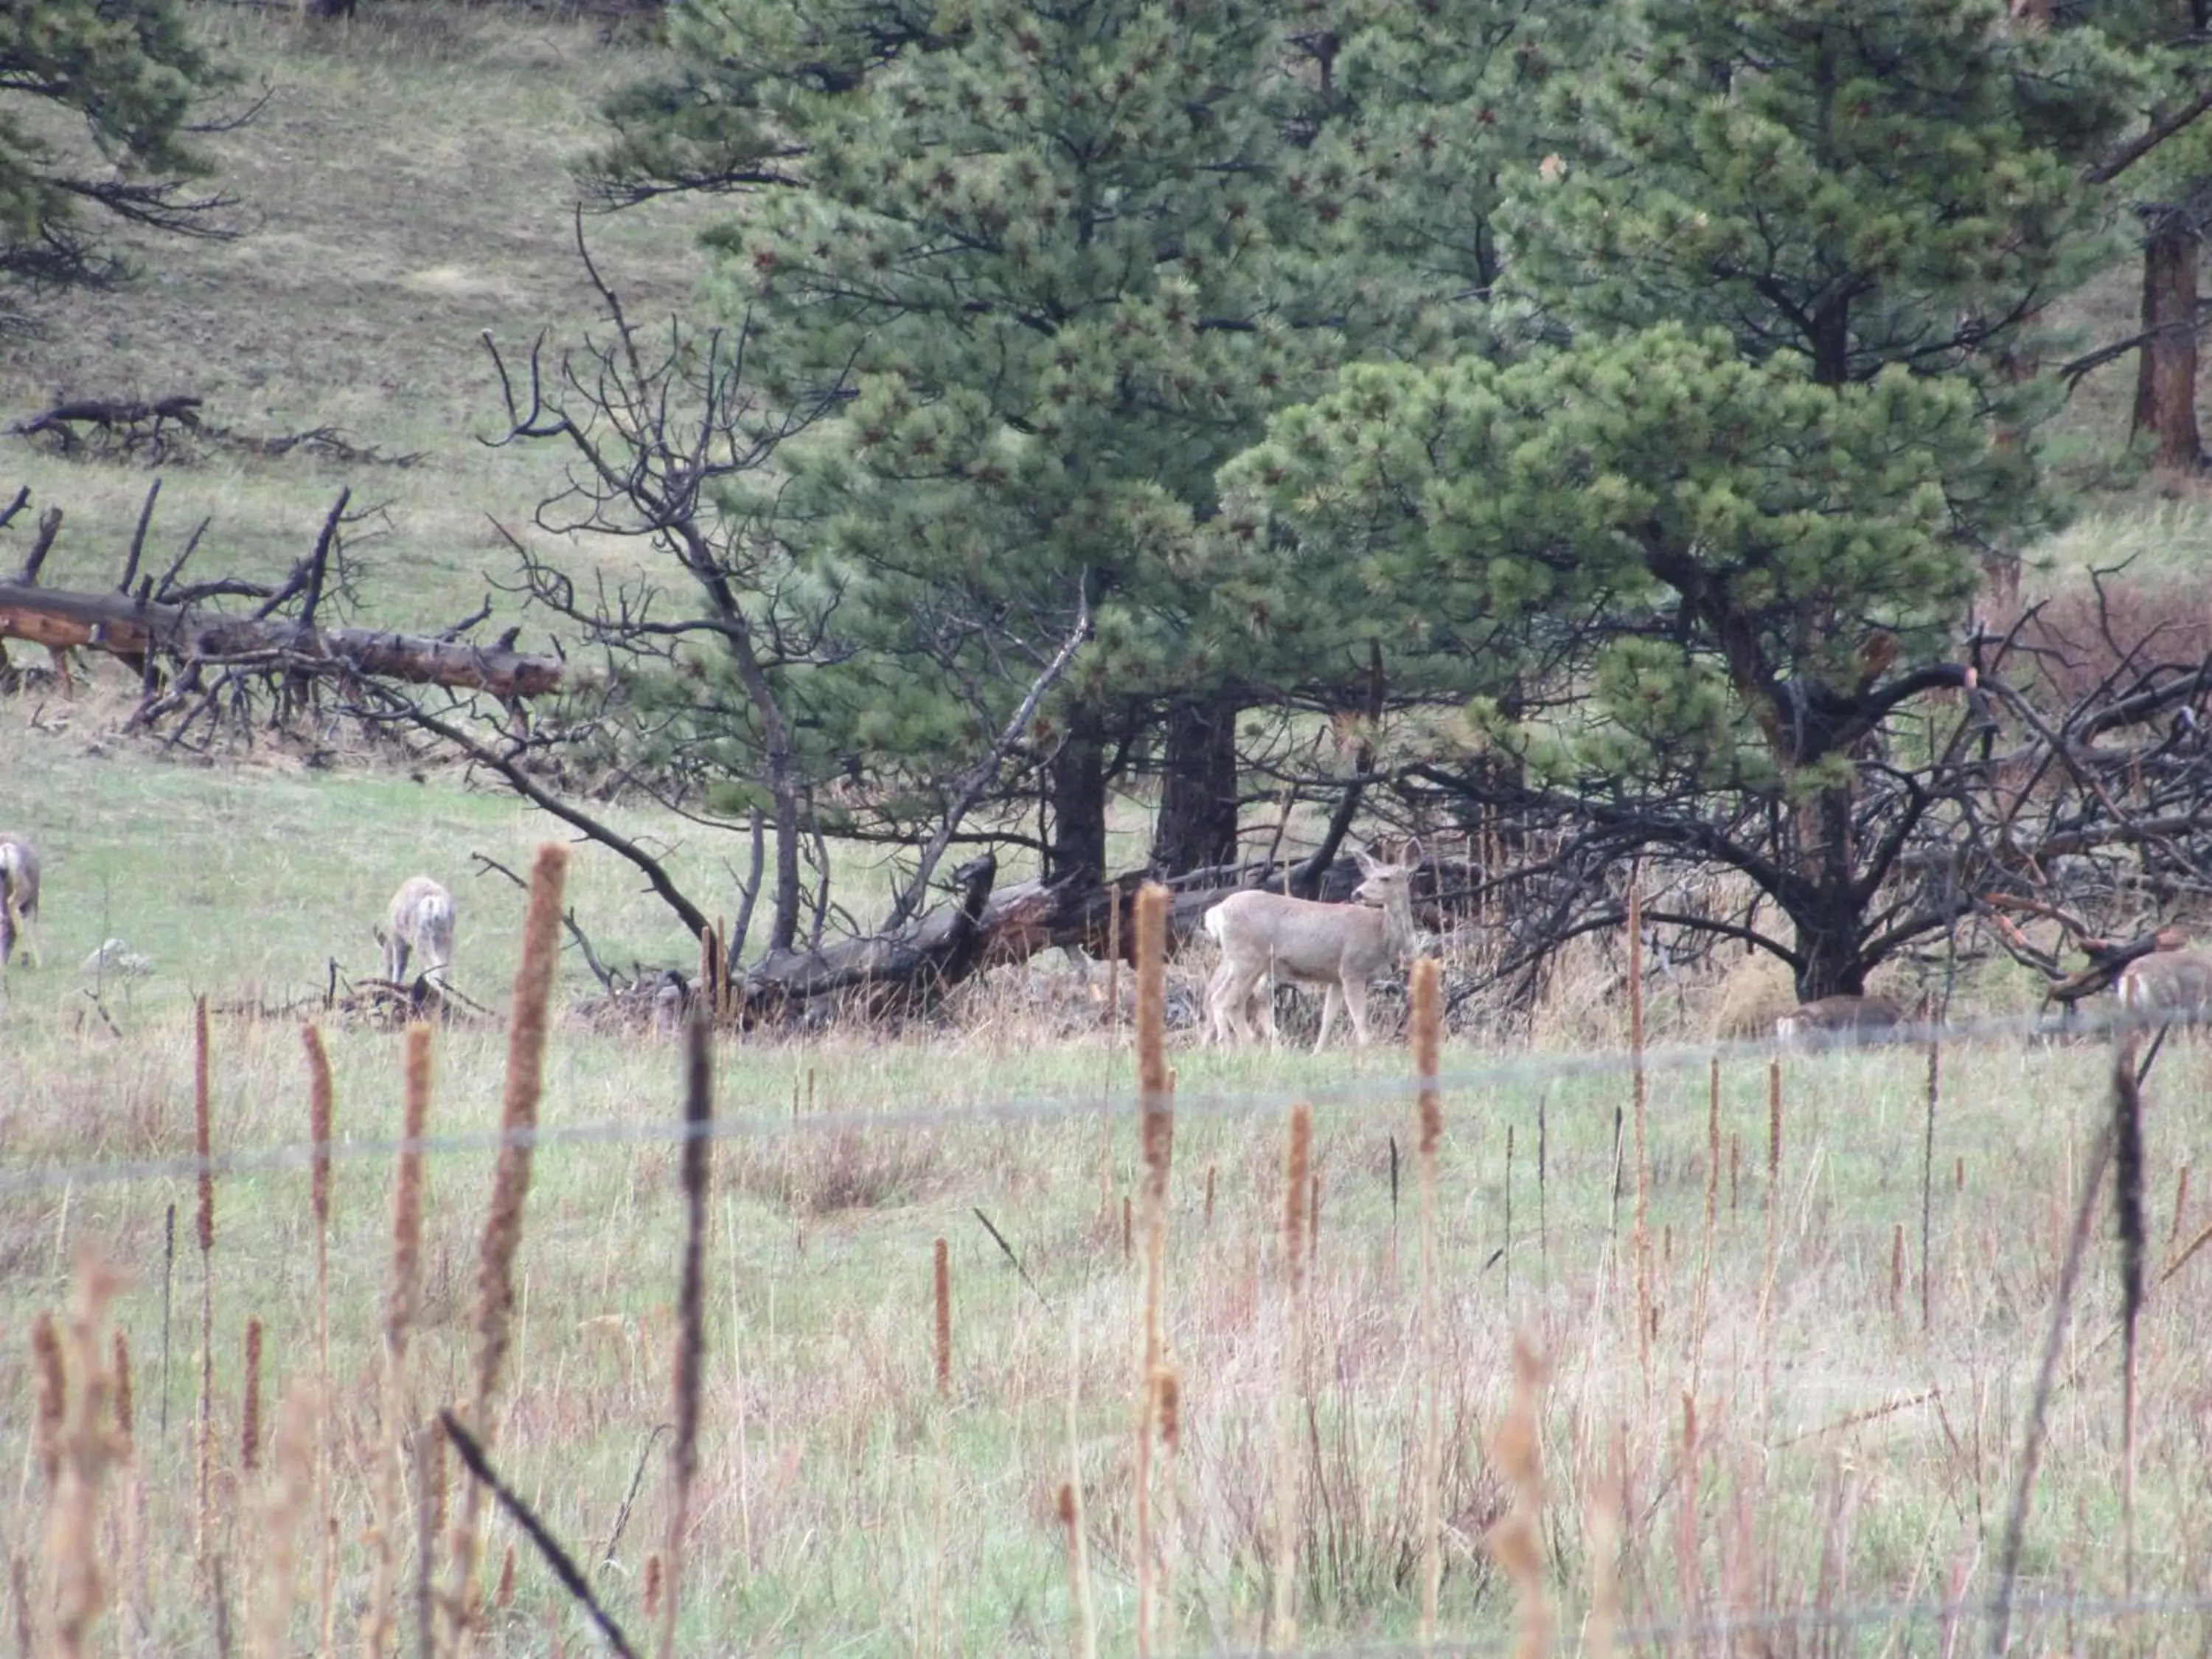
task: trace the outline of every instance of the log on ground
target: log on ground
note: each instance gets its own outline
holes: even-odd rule
[[[162,605],[118,592],[91,593],[45,588],[20,582],[0,581],[0,639],[15,638],[57,649],[82,647],[140,661],[149,653],[217,664],[283,653],[300,668],[487,691],[503,699],[529,699],[558,690],[565,666],[559,659],[428,637],[349,627],[307,627],[289,619],[240,617],[194,607]]]

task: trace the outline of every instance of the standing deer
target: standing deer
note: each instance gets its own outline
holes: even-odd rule
[[[40,862],[36,850],[27,839],[14,834],[0,833],[0,968],[4,968],[24,927],[36,921],[40,900]],[[42,965],[42,954],[33,939],[25,939],[26,957],[34,965]]]
[[[1877,1042],[1889,1040],[1907,1019],[1906,1012],[1891,998],[1877,995],[1858,996],[1838,994],[1815,1000],[1780,1016],[1776,1022],[1776,1036],[1784,1042]]]
[[[423,978],[442,987],[453,948],[454,905],[447,890],[434,879],[418,875],[404,881],[391,901],[385,926],[375,932],[383,950],[384,978],[393,985],[401,983],[411,952],[420,952]]]
[[[2130,963],[2118,977],[2117,990],[2127,1023],[2146,1024],[2195,1024],[2212,1012],[2212,953],[2166,942],[2163,929],[2160,946]]]
[[[1361,1047],[1370,1041],[1365,1004],[1370,981],[1395,970],[1413,955],[1415,933],[1410,902],[1412,877],[1418,865],[1419,844],[1408,844],[1397,863],[1357,854],[1364,878],[1347,904],[1310,901],[1255,889],[1232,893],[1206,911],[1201,925],[1220,947],[1221,961],[1207,987],[1206,1005],[1212,1033],[1222,1043],[1251,1033],[1248,1017],[1254,995],[1272,976],[1326,988],[1316,1051],[1326,1045],[1338,1002],[1342,1001]],[[1274,1036],[1272,994],[1261,997],[1267,1036]]]

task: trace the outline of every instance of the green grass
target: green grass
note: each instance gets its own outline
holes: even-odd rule
[[[1617,1564],[1631,1625],[1987,1597],[2087,1125],[2101,1109],[2104,1056],[2001,1044],[1947,1051],[1927,1264],[1934,1319],[1919,1321],[1925,1060],[1912,1054],[1793,1059],[1785,1066],[1782,1182],[1767,1181],[1767,1074],[1750,1060],[1724,1072],[1719,1168],[1709,1173],[1702,1062],[1654,1073],[1648,1124],[1654,1338],[1638,1337],[1632,1181],[1616,1205],[1615,1132],[1629,1085],[1617,1073],[1544,1074],[1453,1044],[1440,1185],[1447,1630],[1474,1640],[1510,1639],[1510,1593],[1480,1548],[1505,1501],[1487,1450],[1517,1329],[1546,1354],[1547,1585],[1571,1639],[1595,1578],[1590,1528],[1613,1512],[1625,1543]],[[993,975],[944,1025],[894,1036],[836,1028],[721,1046],[701,1484],[681,1648],[685,1652],[1045,1654],[1075,1645],[1053,1492],[1081,1472],[1105,1652],[1129,1651],[1133,1619],[1130,1435],[1139,1280],[1120,1232],[1135,1175],[1127,1031],[1102,1031],[1096,996],[1054,963]],[[219,1542],[234,1626],[267,1587],[265,1489],[236,1476],[240,1330],[249,1313],[268,1323],[266,1412],[307,1370],[312,1325],[304,1066],[292,1020],[252,1012],[320,996],[328,964],[371,972],[370,932],[392,886],[422,870],[447,882],[462,907],[457,982],[496,1006],[513,972],[521,896],[471,852],[520,868],[552,827],[495,793],[400,765],[305,768],[270,745],[213,766],[114,737],[114,687],[0,706],[0,824],[32,830],[48,855],[44,963],[10,975],[0,1005],[0,1325],[62,1306],[73,1255],[92,1247],[132,1279],[113,1312],[130,1337],[137,1399],[137,1492],[107,1505],[103,1545],[131,1652],[212,1644],[208,1581],[192,1562],[192,1186],[173,1174],[121,1178],[99,1166],[176,1159],[191,1146],[189,994],[218,1008],[214,1036],[216,1145],[250,1157],[219,1182],[214,1261]],[[433,628],[471,608],[509,564],[489,520],[520,526],[552,480],[550,460],[493,449],[481,331],[571,332],[589,317],[571,248],[569,161],[595,140],[598,99],[651,62],[651,48],[552,15],[379,0],[349,30],[306,30],[284,9],[209,5],[193,13],[252,82],[276,94],[253,125],[208,140],[254,233],[240,242],[147,248],[137,288],[45,301],[43,331],[0,340],[0,410],[27,414],[58,397],[192,392],[246,431],[342,426],[356,443],[426,453],[420,467],[339,470],[307,460],[168,466],[155,537],[158,556],[210,518],[202,572],[273,574],[302,554],[341,483],[385,505],[380,538],[363,536],[371,620]],[[1186,1435],[1159,1492],[1172,1504],[1177,1644],[1184,1652],[1256,1645],[1265,1606],[1284,1324],[1274,1244],[1282,1109],[1308,1096],[1322,1193],[1297,1421],[1302,1639],[1405,1640],[1417,1629],[1414,1468],[1425,1368],[1411,1291],[1415,1252],[1401,1050],[1221,1055],[1172,1034],[1180,1109],[1165,1312]],[[519,1342],[495,1453],[644,1640],[643,1576],[665,1523],[670,1310],[680,1229],[670,1046],[557,1030],[521,1261]],[[331,1289],[341,1647],[365,1598],[368,1473],[392,1426],[379,1420],[374,1364],[398,1109],[397,1040],[332,1025],[340,1150]],[[2028,1536],[2023,1590],[2118,1595],[2122,1568],[2112,1252],[2101,1224],[2064,1360]],[[2135,1591],[2205,1594],[2201,1403],[2211,1389],[2200,1259],[2154,1291],[2144,1330]],[[418,1406],[465,1393],[503,1033],[440,1035]],[[9,475],[68,511],[49,580],[100,586],[111,578],[149,475],[1,438]],[[2140,551],[2143,568],[2187,575],[2212,548],[2194,488],[2151,481],[2100,498],[2042,565],[2063,575]],[[595,848],[580,850],[569,895],[602,955],[684,963],[691,944],[633,872]],[[2152,1091],[2149,1193],[2154,1262],[2193,1234],[2204,1205],[2172,1213],[2199,1134],[2183,1107],[2209,1079],[2201,1048],[2169,1049]],[[591,234],[635,313],[681,304],[701,273],[682,213],[593,221]],[[0,1540],[44,1605],[44,1492],[27,1451],[33,1413],[26,1344],[0,1358],[0,1417],[27,1452],[0,1492]],[[710,909],[733,910],[737,842],[663,814],[611,808]],[[514,1606],[487,1629],[496,1653],[591,1639],[523,1547]],[[2125,437],[2123,365],[2087,381],[2065,416],[2068,465],[2101,477]],[[1784,1628],[1773,1650],[1934,1653],[1929,1620]],[[950,1243],[954,1389],[932,1383],[927,1290],[933,1241]],[[155,960],[145,980],[107,988],[112,1027],[94,1012],[77,964],[106,936]],[[2119,1646],[2111,1623],[2022,1616],[2021,1639]],[[2119,270],[2079,301],[2082,330],[2125,326],[2130,273]],[[2130,1650],[2194,1650],[2202,1624],[2182,1615],[2139,1621]],[[848,863],[838,896],[878,914],[881,873]],[[1617,1046],[1620,1011],[1577,1006],[1576,1025]],[[600,1563],[641,1458],[651,1455],[611,1559]],[[972,1213],[981,1209],[1021,1255],[1026,1283]],[[588,545],[556,550],[623,570],[631,555]],[[1188,1007],[1203,961],[1177,963],[1177,1007]],[[1709,1276],[1704,1233],[1709,1176],[1718,1195]],[[556,994],[592,988],[572,951]],[[1891,1301],[1892,1246],[1905,1240],[1901,1298]],[[1669,1017],[1694,1030],[1707,986]]]
[[[1588,1530],[1625,1478],[1624,1616],[1633,1625],[1987,1595],[2081,1154],[2102,1097],[2102,1054],[1995,1042],[1947,1052],[1932,1168],[1930,1325],[1917,1312],[1925,1060],[1908,1052],[1786,1061],[1781,1183],[1769,1185],[1766,1070],[1741,1059],[1724,1069],[1711,1265],[1704,1286],[1707,1111],[1703,1056],[1653,1072],[1648,1121],[1650,1277],[1659,1324],[1646,1361],[1637,1334],[1633,1162],[1615,1208],[1615,1139],[1628,1082],[1449,1044],[1440,1196],[1448,1631],[1504,1642],[1511,1595],[1479,1547],[1505,1497],[1485,1447],[1505,1410],[1514,1331],[1544,1350],[1548,1592],[1573,1620],[1593,1593]],[[1136,1181],[1130,1042],[1051,963],[981,985],[948,1025],[893,1036],[844,1030],[720,1044],[704,1431],[684,1651],[1047,1653],[1072,1648],[1071,1614],[1052,1493],[1068,1469],[1071,1384],[1105,1652],[1133,1643],[1130,1431],[1140,1274],[1121,1252],[1121,1204]],[[206,1646],[210,1613],[191,1560],[198,1270],[185,1175],[111,1176],[101,1164],[168,1164],[191,1146],[187,988],[214,1000],[214,1141],[246,1161],[216,1183],[217,1467],[235,1468],[242,1322],[269,1327],[264,1417],[309,1369],[313,1310],[304,1169],[305,1067],[294,1023],[246,1006],[320,988],[324,958],[371,962],[368,926],[397,876],[442,857],[464,902],[459,982],[497,1003],[512,968],[520,896],[452,868],[473,847],[520,866],[544,826],[453,781],[201,765],[50,729],[67,707],[0,726],[0,774],[40,809],[52,859],[43,969],[13,973],[0,1017],[0,1322],[64,1305],[75,1252],[96,1248],[131,1275],[114,1316],[133,1352],[144,1522],[135,1559],[112,1532],[115,1589],[134,1647]],[[1170,1475],[1178,1646],[1249,1648],[1261,1639],[1285,1323],[1274,1255],[1284,1103],[1314,1098],[1321,1218],[1296,1459],[1304,1496],[1299,1630],[1317,1644],[1406,1639],[1414,1634],[1419,1400],[1413,1188],[1400,1048],[1219,1054],[1181,1028],[1166,1331],[1184,1397],[1184,1440]],[[556,1028],[496,1455],[638,1635],[646,1557],[662,1541],[670,1326],[679,1233],[674,1047]],[[341,1630],[353,1630],[366,1597],[367,1462],[384,1442],[374,1381],[398,1090],[395,1037],[331,1023],[339,1146],[331,1300]],[[2114,1262],[2100,1223],[2053,1411],[2022,1581],[2031,1595],[2119,1595]],[[418,1382],[422,1406],[465,1395],[474,1341],[471,1299],[505,1037],[495,1026],[439,1036]],[[2136,1591],[2195,1596],[2208,1553],[2194,1428],[2206,1386],[2200,1259],[2154,1291],[2143,1335]],[[2172,1207],[2212,1054],[2183,1044],[2162,1058],[2151,1097],[2149,1200],[2155,1266],[2201,1223]],[[625,874],[586,849],[574,866],[578,914],[604,942],[678,961],[686,946]],[[237,1616],[267,1589],[259,1481],[226,1474],[217,1505]],[[90,1013],[75,958],[108,930],[158,957],[155,975],[112,1001],[120,1035]],[[521,1546],[516,1602],[489,1628],[489,1652],[542,1651],[548,1620],[585,1637]],[[955,1387],[940,1401],[931,1381],[927,1274],[936,1237],[951,1245]],[[37,1540],[45,1498],[35,1473],[0,1495],[0,1538]],[[27,1432],[33,1387],[20,1343],[0,1365],[0,1419]],[[2139,1651],[2184,1651],[2197,1626],[2179,1616],[2138,1622]],[[647,1474],[610,1565],[597,1565],[642,1456]],[[1873,1626],[1870,1651],[1931,1651],[1926,1622],[1905,1638]],[[1024,1282],[974,1217],[980,1208],[1019,1253]],[[164,1275],[166,1217],[175,1207],[181,1259]],[[1686,1394],[1700,1426],[1690,1463],[1680,1439]],[[1186,1006],[1206,963],[1172,970]],[[572,961],[560,1000],[591,988]],[[492,1572],[515,1535],[491,1528]]]
[[[402,1],[365,7],[349,27],[304,27],[289,9],[201,5],[191,10],[204,45],[242,76],[228,103],[240,108],[265,87],[269,101],[249,125],[202,139],[221,187],[240,198],[235,241],[118,240],[141,264],[143,279],[106,292],[55,295],[32,302],[30,330],[0,338],[0,414],[18,420],[63,398],[202,396],[209,422],[258,436],[337,427],[356,445],[425,459],[408,470],[222,455],[165,467],[152,556],[173,554],[202,519],[211,521],[197,570],[266,578],[306,554],[341,484],[383,513],[356,536],[366,615],[382,625],[428,629],[459,618],[514,565],[491,520],[525,533],[533,507],[557,480],[557,457],[532,448],[489,449],[478,441],[503,429],[482,331],[520,351],[544,329],[571,339],[596,317],[575,252],[572,164],[605,136],[595,112],[605,94],[650,67],[652,50],[633,40],[606,46],[592,20]],[[0,437],[0,472],[67,514],[46,577],[54,585],[111,585],[151,474],[138,465],[62,459],[41,441]],[[698,211],[676,205],[586,220],[590,243],[635,317],[646,321],[688,302],[703,268],[694,242]],[[552,556],[634,568],[633,550],[546,544]]]
[[[1711,1274],[1700,1304],[1707,1108],[1702,1063],[1654,1073],[1649,1116],[1655,1342],[1638,1358],[1629,1187],[1614,1220],[1613,1134],[1626,1077],[1519,1078],[1456,1046],[1440,1177],[1449,1632],[1504,1640],[1510,1598],[1477,1546],[1504,1499],[1483,1447],[1505,1407],[1508,1335],[1526,1331],[1552,1364],[1540,1415],[1550,1490],[1549,1589],[1573,1619],[1590,1592],[1586,1528],[1613,1480],[1626,1479],[1626,1616],[1633,1623],[1984,1595],[2100,1058],[1999,1046],[1954,1053],[1936,1130],[1931,1328],[1921,1328],[1917,1291],[1923,1060],[1911,1054],[1790,1062],[1780,1188],[1766,1182],[1766,1075],[1754,1062],[1726,1070]],[[831,1036],[723,1046],[709,1267],[706,1432],[684,1650],[1028,1653],[1066,1650],[1073,1635],[1050,1492],[1066,1471],[1071,1382],[1107,1651],[1132,1641],[1128,1431],[1139,1273],[1121,1254],[1119,1205],[1136,1178],[1127,1042]],[[558,1533],[596,1563],[665,1399],[678,1231],[672,1047],[561,1033],[554,1039],[523,1253],[520,1334],[498,1440],[500,1462]],[[14,1174],[54,1173],[0,1200],[0,1304],[12,1328],[63,1297],[71,1251],[91,1243],[134,1275],[117,1314],[135,1353],[149,1555],[137,1590],[159,1644],[204,1644],[207,1614],[189,1567],[194,1309],[188,1179],[103,1180],[85,1163],[173,1157],[191,1142],[185,1026],[167,1012],[116,1039],[55,1017],[12,1025],[20,1083],[0,1116]],[[1393,1079],[1404,1053],[1218,1056],[1176,1040],[1179,1098],[1165,1325],[1186,1407],[1175,1474],[1178,1646],[1250,1646],[1260,1637],[1283,1326],[1273,1253],[1283,1099]],[[1322,1206],[1297,1457],[1307,1516],[1300,1632],[1322,1644],[1409,1638],[1419,1597],[1406,1576],[1419,1397],[1411,1168],[1394,1211],[1389,1176],[1406,1109],[1374,1094],[1322,1105],[1315,1133]],[[335,1031],[340,1146],[332,1296],[344,1628],[363,1595],[360,1462],[377,1442],[371,1367],[397,1091],[393,1038]],[[2109,1249],[2094,1250],[2031,1529],[2027,1593],[2116,1595],[2117,1397]],[[216,1192],[217,1462],[235,1463],[239,1327],[251,1312],[270,1328],[270,1402],[307,1370],[312,1305],[305,1173],[295,1165],[224,1176]],[[2204,1382],[2197,1266],[2154,1296],[2145,1330],[2137,1590],[2194,1595],[2206,1547],[2191,1424]],[[417,1376],[426,1401],[466,1393],[472,1262],[489,1161],[473,1140],[434,1158]],[[304,1065],[288,1022],[216,1022],[215,1140],[225,1151],[295,1146],[304,1130]],[[479,1136],[496,1118],[499,1036],[460,1031],[439,1039],[434,1133]],[[593,1577],[635,1635],[645,1556],[659,1543],[666,1488],[656,1455],[611,1563]],[[954,1389],[940,1401],[930,1382],[928,1259],[937,1236],[953,1247]],[[525,1548],[515,1608],[491,1623],[492,1651],[538,1650],[559,1598]],[[164,1214],[181,1211],[166,1438],[157,1432]],[[2152,1223],[2162,1241],[2187,1127],[2154,1116]],[[2202,1050],[2163,1060],[2157,1099],[2186,1100],[2207,1081]],[[257,1595],[252,1483],[236,1505],[239,1593]],[[1697,1401],[1698,1498],[1684,1515],[1683,1396]],[[2139,1651],[2184,1651],[2194,1626],[2181,1619],[2139,1624]],[[10,1537],[35,1535],[36,1480],[0,1506]],[[1030,1288],[969,1211],[981,1207],[1021,1255]],[[3,1376],[9,1421],[29,1421],[28,1377]],[[1890,1303],[1890,1240],[1908,1236],[1903,1301]]]

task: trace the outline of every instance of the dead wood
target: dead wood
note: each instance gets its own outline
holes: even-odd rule
[[[204,398],[183,393],[153,400],[87,398],[65,401],[12,424],[8,430],[17,435],[50,440],[64,456],[84,453],[135,455],[154,462],[188,461],[193,449],[215,449],[278,459],[296,451],[349,465],[411,466],[423,459],[418,452],[391,456],[348,441],[338,428],[325,426],[290,434],[259,434],[244,433],[206,421],[202,413]]]
[[[260,665],[282,657],[286,666],[304,672],[331,672],[487,691],[504,700],[526,700],[557,690],[564,671],[560,659],[415,635],[349,627],[314,627],[274,617],[239,617],[192,605],[167,605],[116,592],[90,593],[43,588],[21,581],[0,581],[0,639],[18,638],[53,649],[83,647],[140,662],[150,653],[206,664],[246,662]]]

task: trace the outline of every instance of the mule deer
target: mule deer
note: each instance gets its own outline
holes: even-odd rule
[[[425,876],[414,876],[402,884],[391,901],[385,926],[375,932],[383,950],[384,978],[392,984],[402,984],[410,953],[420,952],[423,978],[441,987],[453,952],[454,902],[443,885]]]
[[[30,842],[17,835],[0,833],[0,968],[4,968],[24,927],[36,921],[40,901],[40,860]],[[33,965],[42,965],[42,954],[33,939],[25,939],[26,957]]]
[[[2195,1024],[2212,1012],[2212,952],[2164,945],[2130,963],[2118,977],[2117,990],[2127,1023],[2149,1024]]]
[[[1310,901],[1255,889],[1231,894],[1206,911],[1201,925],[1220,947],[1221,961],[1207,987],[1206,1006],[1213,1036],[1225,1044],[1235,1036],[1251,1036],[1248,1018],[1254,996],[1272,976],[1326,988],[1316,1050],[1326,1046],[1337,1005],[1342,1001],[1360,1046],[1369,1042],[1366,1002],[1369,982],[1409,958],[1416,939],[1409,896],[1419,849],[1413,844],[1397,862],[1384,862],[1362,852],[1357,855],[1364,878],[1348,904]],[[1271,991],[1261,997],[1267,1036],[1275,1035]]]
[[[1887,1041],[1907,1021],[1907,1012],[1892,999],[1879,995],[1856,996],[1838,994],[1814,1000],[1778,1018],[1775,1035],[1785,1043]]]

